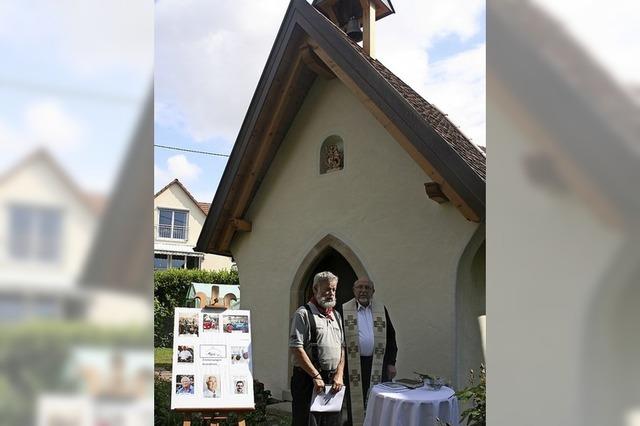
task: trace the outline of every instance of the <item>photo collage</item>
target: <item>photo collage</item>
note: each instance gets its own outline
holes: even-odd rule
[[[176,308],[174,330],[172,408],[254,408],[250,324],[250,311],[229,310],[223,311],[204,310],[197,308]]]

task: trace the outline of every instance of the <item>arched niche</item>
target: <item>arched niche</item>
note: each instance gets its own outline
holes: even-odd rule
[[[341,137],[336,135],[331,135],[323,141],[320,149],[319,174],[326,174],[342,170],[344,167],[344,143]]]

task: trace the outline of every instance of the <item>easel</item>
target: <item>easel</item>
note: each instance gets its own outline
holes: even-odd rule
[[[183,413],[183,426],[191,426],[191,418],[193,413],[201,413],[202,415],[203,425],[210,426],[218,426],[229,418],[229,414],[233,413],[238,414],[242,414],[255,411],[255,409],[231,409],[227,410],[223,409],[212,411],[193,409],[192,410],[186,409],[176,409],[174,411]],[[238,420],[238,426],[246,426],[245,420]]]

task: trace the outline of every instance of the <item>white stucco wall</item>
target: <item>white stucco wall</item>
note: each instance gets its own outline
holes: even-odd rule
[[[467,221],[450,203],[439,205],[426,196],[423,184],[431,180],[353,95],[336,79],[329,81],[317,79],[286,137],[246,216],[253,224],[252,232],[237,234],[231,248],[239,268],[243,308],[253,310],[254,375],[278,396],[289,387],[287,342],[290,316],[289,296],[296,271],[311,248],[328,233],[336,236],[349,246],[362,262],[376,285],[376,296],[387,303],[397,334],[399,350],[397,365],[400,377],[413,377],[413,370],[426,371],[454,379],[455,287],[458,260],[478,225]],[[319,151],[324,139],[335,133],[344,139],[345,170],[319,176]]]
[[[202,211],[180,187],[175,183],[154,198],[154,241],[180,245],[193,249],[196,244],[202,229],[206,216]],[[162,239],[158,238],[158,234],[157,227],[159,223],[159,208],[163,208],[188,211],[188,232],[186,241],[171,239]],[[212,270],[225,269],[230,269],[232,265],[231,258],[224,256],[205,254],[201,264],[201,269],[208,269]]]
[[[30,291],[40,288],[49,290],[56,289],[61,290],[74,288],[75,282],[83,266],[93,238],[97,222],[96,216],[80,198],[54,170],[50,162],[43,156],[39,156],[26,162],[23,168],[15,171],[0,184],[0,272],[0,288]],[[33,260],[19,260],[12,257],[9,251],[10,237],[10,208],[15,205],[60,210],[62,219],[60,245],[60,257],[58,261],[48,262]]]
[[[553,189],[533,182],[525,166],[527,157],[540,151],[541,141],[517,125],[524,117],[516,117],[503,106],[490,102],[487,108],[492,122],[490,139],[497,144],[490,148],[487,202],[487,232],[490,236],[487,272],[488,376],[491,390],[488,395],[488,414],[491,424],[510,424],[518,417],[521,425],[537,425],[549,423],[565,425],[622,424],[623,410],[617,410],[613,415],[609,410],[611,399],[622,401],[625,393],[620,391],[625,381],[638,382],[638,374],[628,374],[632,364],[617,363],[626,373],[603,378],[599,373],[607,365],[606,356],[587,364],[596,344],[596,330],[606,327],[621,333],[625,323],[597,324],[592,318],[599,305],[598,297],[618,288],[621,284],[614,274],[624,236],[603,222],[586,202],[570,189]],[[594,389],[600,389],[609,399],[589,400],[588,395]],[[606,415],[606,419],[594,418],[595,412]],[[614,341],[617,337],[611,334],[604,339]],[[526,422],[520,415],[526,411]],[[499,367],[492,371],[491,364]]]

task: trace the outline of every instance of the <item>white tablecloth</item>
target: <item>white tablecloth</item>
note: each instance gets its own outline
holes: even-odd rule
[[[451,388],[443,387],[436,391],[423,387],[411,390],[391,390],[381,385],[376,385],[371,389],[364,424],[366,426],[439,426],[435,419],[437,418],[454,426],[459,426],[459,413],[458,402]]]

